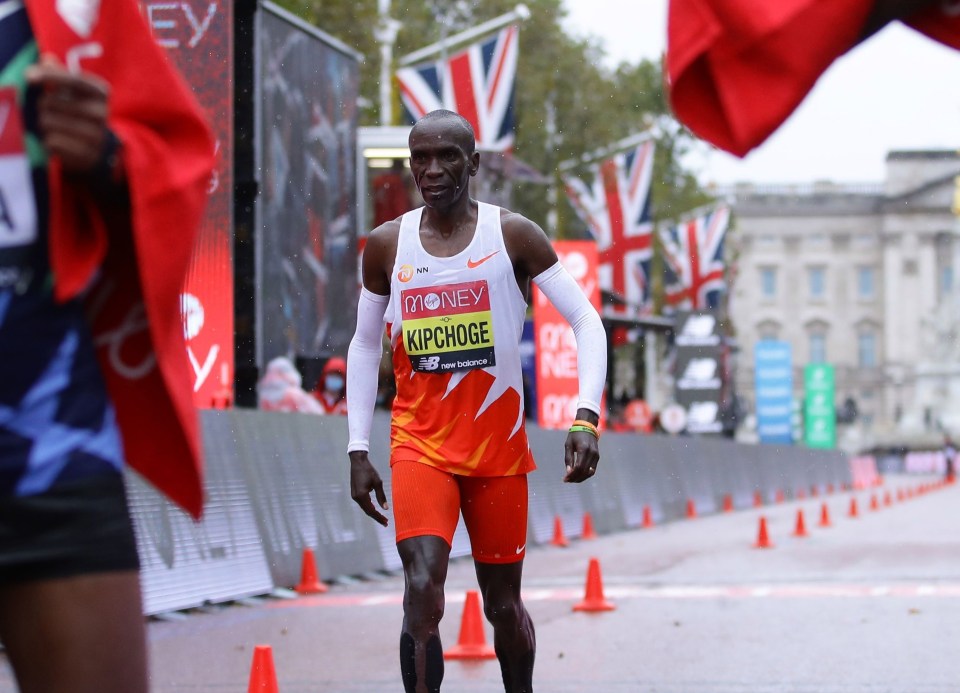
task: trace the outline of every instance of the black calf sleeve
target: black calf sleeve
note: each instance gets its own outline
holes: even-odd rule
[[[425,682],[429,693],[439,693],[444,673],[444,663],[441,643],[438,636],[434,635],[427,643],[425,649]],[[413,637],[408,633],[402,633],[400,641],[400,659],[402,679],[405,693],[416,693],[418,678],[416,668],[416,646]]]
[[[417,676],[415,662],[415,643],[413,637],[408,633],[402,633],[400,640],[400,660],[401,672],[405,693],[416,693]]]
[[[444,663],[441,643],[438,636],[434,635],[427,643],[426,648],[426,672],[426,683],[429,693],[440,693],[440,689],[444,674]]]

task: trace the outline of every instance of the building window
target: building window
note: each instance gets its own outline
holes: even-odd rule
[[[812,332],[809,336],[809,363],[826,363],[826,337],[824,333],[820,332]]]
[[[858,352],[859,364],[861,368],[872,368],[877,365],[876,342],[876,337],[873,331],[864,331],[859,333],[858,338]]]
[[[771,267],[765,267],[760,269],[761,296],[766,299],[772,299],[776,297],[777,291],[777,278],[776,269]]]
[[[776,341],[779,339],[780,328],[777,323],[770,321],[764,321],[757,326],[758,335],[761,340]]]
[[[941,296],[947,296],[952,292],[954,280],[953,266],[948,265],[941,268],[940,279],[940,288]]]
[[[873,299],[875,295],[875,272],[873,267],[858,267],[857,284],[858,297],[864,300]]]
[[[826,270],[822,267],[810,267],[808,270],[808,281],[809,297],[812,299],[823,299],[826,293],[825,278]]]

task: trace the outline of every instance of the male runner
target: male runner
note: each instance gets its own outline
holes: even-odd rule
[[[141,603],[137,550],[121,472],[128,462],[194,515],[200,514],[199,438],[179,311],[179,294],[207,193],[214,149],[201,114],[151,35],[134,0],[66,3],[53,0],[0,0],[0,637],[22,693],[146,693],[148,685],[145,627]]]
[[[425,206],[374,229],[367,242],[362,262],[363,286],[359,303],[357,329],[348,354],[347,382],[352,497],[367,514],[386,527],[388,519],[376,509],[369,494],[374,491],[380,507],[388,508],[380,477],[368,459],[369,439],[384,321],[392,344],[397,393],[393,408],[390,458],[397,543],[405,574],[404,618],[400,643],[401,674],[407,693],[439,692],[444,667],[438,628],[444,609],[444,587],[452,538],[461,511],[468,530],[486,617],[494,627],[494,643],[507,693],[531,692],[535,642],[534,626],[519,596],[527,526],[527,474],[535,468],[525,435],[519,344],[531,279],[569,321],[577,338],[580,388],[577,421],[565,443],[565,481],[579,483],[594,476],[599,458],[597,425],[606,367],[605,334],[598,314],[563,267],[543,231],[526,217],[470,199],[469,182],[478,170],[480,158],[471,124],[453,112],[441,110],[429,113],[415,124],[409,137],[411,171]]]

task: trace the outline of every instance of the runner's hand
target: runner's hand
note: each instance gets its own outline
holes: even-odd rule
[[[87,73],[72,73],[55,57],[45,54],[38,63],[28,68],[27,79],[30,84],[39,87],[43,92],[38,103],[38,124],[42,133],[43,143],[49,155],[59,159],[66,173],[88,173],[99,163],[105,147],[107,136],[108,101],[110,90],[109,84],[97,76]]]
[[[351,465],[350,477],[351,481],[351,496],[364,512],[384,527],[388,526],[388,518],[376,510],[370,495],[371,491],[375,492],[378,504],[385,510],[389,510],[381,478],[369,459],[367,451],[354,451],[349,454]]]
[[[565,463],[566,471],[563,482],[579,483],[594,476],[600,458],[597,438],[590,433],[584,432],[569,432],[565,442]]]

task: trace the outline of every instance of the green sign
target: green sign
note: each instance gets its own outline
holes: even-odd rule
[[[835,380],[833,366],[828,364],[807,364],[804,373],[805,392],[804,415],[805,444],[812,448],[834,448],[836,443]]]

